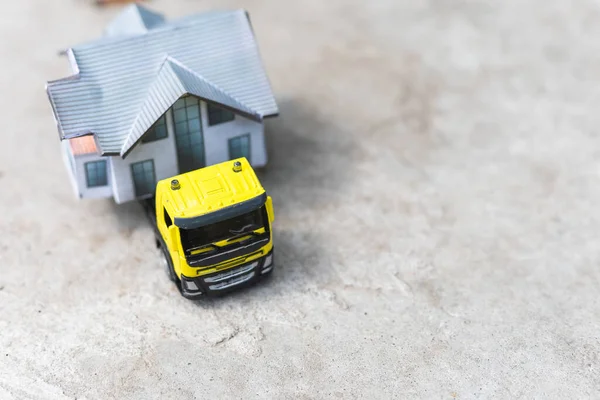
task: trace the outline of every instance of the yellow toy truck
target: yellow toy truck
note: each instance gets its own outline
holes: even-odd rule
[[[155,231],[156,244],[162,251],[168,276],[174,281],[184,297],[194,299],[204,295],[221,294],[249,285],[270,274],[274,267],[272,233],[272,223],[274,219],[272,200],[260,183],[254,171],[246,158],[239,158],[158,181],[154,198],[144,201],[145,209]]]

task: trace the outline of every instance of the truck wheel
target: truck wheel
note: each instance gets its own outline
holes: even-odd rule
[[[171,257],[169,253],[163,248],[165,247],[161,247],[161,248],[163,255],[163,263],[164,269],[167,275],[171,281],[177,283],[178,279],[175,273]]]

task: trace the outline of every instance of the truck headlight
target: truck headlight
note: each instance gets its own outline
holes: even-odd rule
[[[273,267],[273,254],[269,254],[265,259],[263,264],[261,274],[265,274],[269,272]]]
[[[269,254],[265,259],[263,266],[263,268],[267,268],[268,267],[272,264],[273,258],[273,254]]]
[[[193,281],[183,280],[187,290],[192,291],[198,291],[199,289],[195,282]]]

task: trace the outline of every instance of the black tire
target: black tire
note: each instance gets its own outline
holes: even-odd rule
[[[164,269],[169,279],[173,282],[178,283],[179,279],[175,273],[174,268],[170,254],[168,252],[165,247],[161,245],[161,251],[163,255]]]

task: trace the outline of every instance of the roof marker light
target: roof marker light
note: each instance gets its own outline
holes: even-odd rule
[[[233,164],[233,171],[236,172],[240,172],[242,169],[242,165],[240,161],[235,161]]]

